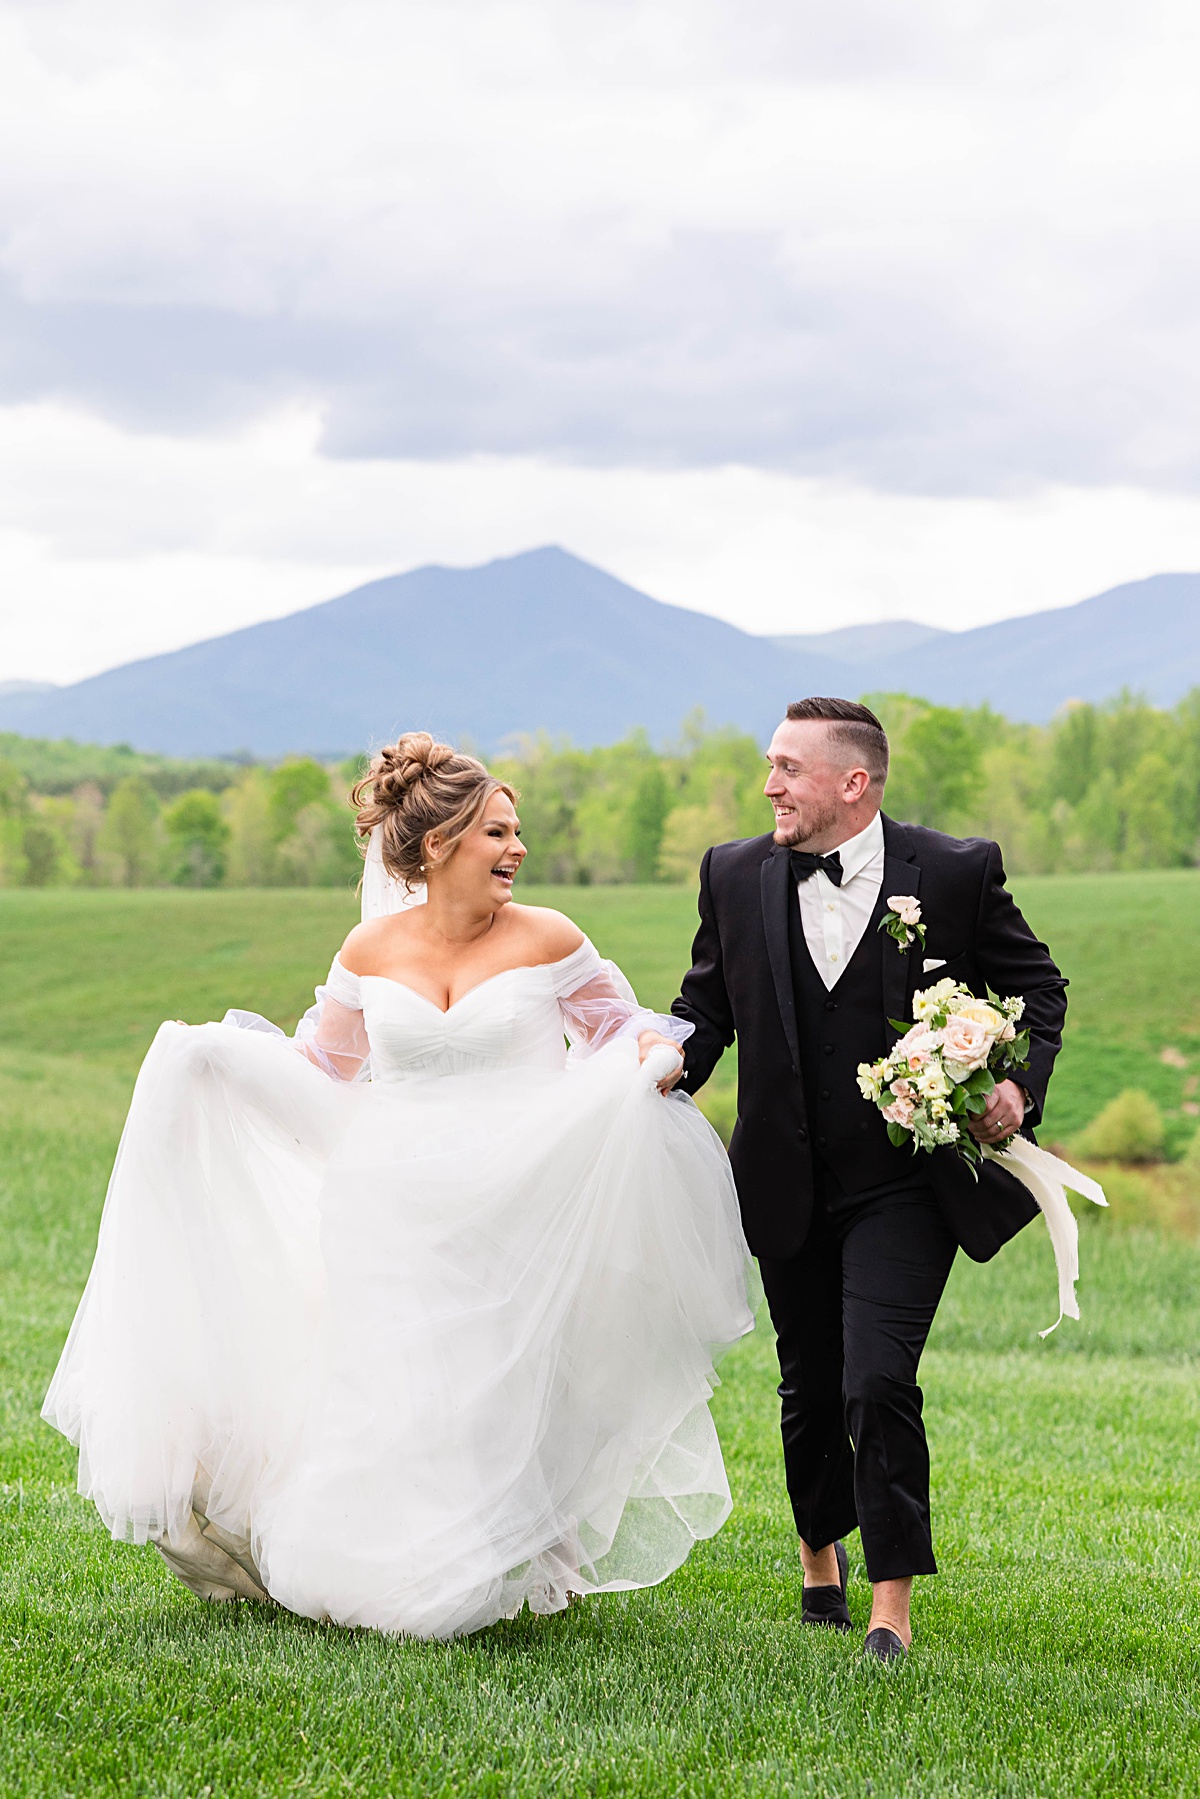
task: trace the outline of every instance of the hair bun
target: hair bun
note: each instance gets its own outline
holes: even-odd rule
[[[427,731],[404,733],[394,744],[384,746],[373,760],[371,774],[376,803],[395,806],[402,805],[411,789],[456,759],[456,753],[451,746],[437,742]]]

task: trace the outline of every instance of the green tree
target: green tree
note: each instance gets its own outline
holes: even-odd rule
[[[1151,751],[1142,755],[1118,788],[1117,803],[1123,826],[1123,843],[1120,858],[1121,865],[1132,869],[1169,866],[1174,861],[1177,817],[1173,803],[1175,783],[1172,770],[1165,756]]]
[[[941,829],[951,828],[979,799],[982,787],[982,747],[963,714],[944,707],[921,705],[894,745],[887,794],[887,811],[900,819]]]
[[[142,775],[129,775],[119,782],[108,801],[96,840],[97,855],[115,869],[115,884],[134,887],[151,884],[157,875],[161,857],[161,842],[158,801],[148,782]]]
[[[362,868],[352,818],[344,793],[336,793],[329,770],[310,758],[293,758],[276,768],[267,779],[268,809],[273,844],[272,877],[288,885],[335,885],[357,881]]]
[[[261,769],[250,766],[224,794],[221,800],[222,811],[230,830],[228,852],[227,883],[237,887],[263,887],[271,884],[274,872],[275,842],[270,803],[269,779]]]
[[[1096,707],[1078,702],[1070,706],[1058,715],[1051,728],[1046,772],[1049,800],[1063,799],[1072,807],[1077,806],[1102,771],[1102,735],[1103,723]]]
[[[331,784],[328,772],[321,764],[310,758],[291,758],[273,770],[268,779],[268,804],[273,837],[277,844],[293,833],[299,814],[312,803],[329,803],[331,796]]]
[[[105,818],[105,802],[103,792],[95,782],[84,782],[63,802],[69,809],[62,822],[81,881],[88,886],[100,885],[102,877],[102,859],[100,840]]]
[[[23,884],[32,887],[47,887],[57,884],[67,858],[66,845],[60,833],[45,819],[35,814],[25,822],[22,839],[22,848],[24,860]]]
[[[27,781],[18,766],[8,759],[0,759],[0,886],[15,886],[23,883],[26,877],[25,835],[29,809]]]
[[[219,798],[208,789],[194,789],[179,796],[166,810],[163,821],[170,842],[172,863],[171,880],[177,884],[200,888],[218,885],[224,877],[230,829],[222,814]]]
[[[648,883],[658,878],[660,853],[664,829],[671,808],[666,777],[660,762],[656,760],[644,768],[633,789],[625,820],[623,848],[625,857],[632,867],[634,880]]]

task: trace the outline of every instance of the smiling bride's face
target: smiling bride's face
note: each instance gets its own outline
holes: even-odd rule
[[[426,866],[429,882],[441,884],[446,893],[498,910],[511,901],[514,878],[528,851],[519,836],[520,821],[510,798],[499,790],[490,796],[479,819],[459,840],[440,867],[438,833],[430,833],[426,840]]]

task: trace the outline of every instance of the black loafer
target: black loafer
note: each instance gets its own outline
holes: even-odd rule
[[[869,1632],[865,1640],[864,1650],[866,1655],[886,1664],[902,1660],[907,1652],[902,1640],[892,1631],[885,1627],[878,1627]]]
[[[839,1573],[839,1586],[804,1587],[801,1623],[808,1625],[815,1625],[842,1631],[849,1631],[853,1628],[846,1600],[846,1591],[848,1571],[848,1558],[844,1544],[840,1540],[834,1545]]]

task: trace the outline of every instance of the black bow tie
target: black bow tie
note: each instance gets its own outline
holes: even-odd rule
[[[820,869],[835,886],[841,886],[844,872],[837,850],[826,856],[794,849],[789,852],[792,875],[799,882],[806,881]]]

